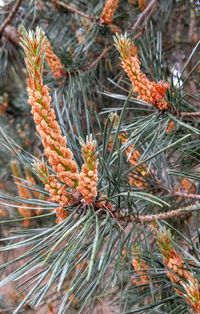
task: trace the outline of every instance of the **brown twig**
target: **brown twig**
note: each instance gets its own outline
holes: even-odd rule
[[[132,39],[133,39],[133,41],[141,37],[143,33],[143,31],[141,30],[137,32]]]
[[[159,220],[166,220],[174,217],[178,217],[182,215],[188,214],[190,212],[200,210],[200,204],[196,204],[196,205],[189,206],[184,208],[181,208],[167,212],[157,214],[149,215],[142,215],[138,217],[131,217],[131,221],[136,221],[144,223],[147,222],[151,222]]]
[[[96,66],[96,63],[97,65],[99,61],[103,58],[105,54],[112,49],[113,45],[109,45],[111,46],[104,48],[100,55],[89,65],[85,67],[87,68],[85,69],[89,70]]]
[[[132,28],[132,30],[136,30],[139,26],[141,24],[143,24],[149,20],[151,16],[156,4],[157,4],[157,0],[152,0],[145,9],[140,15],[139,17]]]
[[[93,23],[95,20],[93,16],[86,14],[83,12],[79,10],[75,7],[68,4],[61,2],[63,1],[54,0],[53,2],[58,5],[72,12],[77,14],[78,15],[83,17],[89,20]]]
[[[7,17],[1,25],[0,28],[0,34],[2,33],[4,29],[11,21],[15,15],[22,1],[23,0],[17,0],[15,4],[11,10]]]
[[[200,112],[181,112],[180,115],[182,117],[190,117],[195,118],[196,117],[200,117]]]
[[[172,109],[172,110],[169,111],[171,114],[177,117],[182,118],[198,118],[200,117],[200,113],[199,111],[195,112],[185,112],[177,111]]]
[[[161,220],[166,220],[174,217],[178,217],[183,215],[188,214],[188,212],[183,210],[184,209],[176,209],[178,210],[173,210],[171,211],[158,214],[148,215],[142,215],[136,218],[134,216],[134,218],[132,217],[131,221],[136,222],[144,223],[156,221]],[[200,210],[200,207],[199,208]]]
[[[179,217],[183,215],[186,215],[194,211],[200,210],[200,204],[194,204],[196,205],[191,205],[187,207],[183,208],[181,208],[167,212],[157,214],[147,215],[141,215],[137,217],[133,216],[130,216],[124,217],[122,214],[114,212],[115,217],[120,220],[121,219],[123,219],[127,221],[128,222],[133,222],[146,223],[161,220],[167,220],[174,217]]]
[[[185,198],[197,199],[198,200],[200,199],[200,195],[199,194],[185,193],[177,191],[170,193],[176,196],[179,196]]]

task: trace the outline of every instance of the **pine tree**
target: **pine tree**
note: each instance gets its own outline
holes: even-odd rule
[[[199,46],[200,14],[199,1],[145,0],[59,1],[24,1],[6,1],[0,12],[0,99],[1,185],[0,199],[1,253],[1,288],[12,284],[16,292],[13,303],[0,304],[0,310],[18,313],[32,310],[38,313],[44,308],[52,313],[200,313],[199,230],[199,135],[200,101],[199,80]]]

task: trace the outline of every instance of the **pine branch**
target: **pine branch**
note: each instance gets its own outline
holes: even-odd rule
[[[200,112],[182,112],[181,111],[180,116],[184,118],[185,117],[197,118],[200,117]]]
[[[124,216],[122,212],[122,211],[118,212],[111,210],[113,209],[110,210],[107,208],[113,217],[114,218],[119,221],[124,221],[128,223],[129,222],[145,223],[162,220],[167,220],[172,218],[177,217],[184,215],[188,215],[188,213],[190,213],[194,211],[200,210],[200,204],[196,204],[194,205],[190,205],[186,207],[182,208],[179,208],[175,210],[172,210],[170,211],[157,214],[147,215],[142,215],[134,216],[128,215],[130,216]]]
[[[2,285],[20,279],[18,289],[27,294],[15,313],[27,302],[32,307],[37,309],[53,291],[56,291],[58,313],[70,312],[69,304],[75,302],[83,310],[84,306],[90,306],[92,297],[100,299],[101,295],[107,293],[110,283],[116,287],[115,296],[119,299],[117,293],[121,289],[120,304],[116,311],[126,313],[146,311],[153,308],[166,312],[179,313],[187,304],[177,302],[177,297],[168,289],[165,271],[159,257],[156,247],[151,245],[155,238],[149,223],[161,220],[170,220],[176,230],[176,217],[190,216],[192,212],[200,210],[200,197],[195,190],[179,187],[180,191],[173,191],[172,187],[177,175],[185,178],[190,160],[195,160],[198,164],[199,154],[199,132],[196,126],[200,113],[195,112],[194,104],[185,101],[186,94],[178,87],[171,84],[173,90],[163,94],[163,99],[170,102],[170,108],[165,107],[162,114],[156,98],[154,111],[148,99],[136,99],[137,92],[128,94],[132,86],[121,78],[118,62],[114,58],[110,59],[113,46],[109,26],[99,27],[101,23],[97,13],[101,5],[98,1],[94,1],[94,11],[79,11],[79,1],[51,1],[55,6],[41,6],[40,15],[45,21],[45,8],[50,8],[45,25],[52,25],[50,37],[55,48],[60,39],[63,59],[69,79],[61,81],[66,85],[61,87],[59,82],[48,81],[48,71],[44,72],[46,84],[51,85],[51,91],[44,86],[40,65],[43,51],[34,50],[38,44],[36,37],[34,47],[27,46],[23,40],[27,63],[29,70],[29,101],[44,148],[44,157],[49,163],[43,178],[44,188],[28,184],[29,193],[41,192],[52,200],[40,200],[36,195],[34,199],[0,193],[1,204],[6,204],[15,209],[23,202],[22,209],[34,209],[40,206],[46,213],[40,218],[44,224],[36,229],[16,230],[9,237],[6,232],[5,244],[0,252],[25,249],[17,258],[6,260],[0,268],[3,269],[15,262],[23,260],[3,281]],[[140,58],[135,65],[145,69],[146,78],[141,70],[135,83],[141,95],[150,90],[153,94],[153,87],[157,87],[157,96],[162,96],[163,80],[165,80],[165,66],[162,59],[162,44],[161,35],[156,33],[152,27],[140,42]],[[141,13],[134,26],[134,39],[142,34],[147,21],[153,17],[157,26],[157,13],[154,18],[155,6],[160,12],[163,1],[150,0],[147,9]],[[143,265],[143,257],[149,267],[146,271],[148,282],[141,288],[142,280],[133,282],[132,277],[136,271],[132,268],[133,246],[139,246],[141,250],[141,269]],[[2,134],[0,142],[22,162],[37,170],[33,165],[34,156],[21,150],[15,141]],[[134,49],[126,49],[130,56],[130,63],[125,57],[127,72],[135,59]],[[180,208],[180,198],[191,199],[191,206]],[[122,112],[116,121],[110,117],[104,117],[107,112]],[[16,223],[23,219],[10,219],[1,220],[0,225]],[[86,145],[79,138],[85,139],[86,135],[92,134],[92,140]],[[64,26],[72,31],[61,43],[62,33],[66,34]],[[73,173],[72,156],[77,166],[76,179]],[[108,76],[114,86],[115,92],[105,82]],[[99,106],[105,106],[105,112],[93,113]],[[74,21],[75,14],[83,18],[81,23]],[[20,179],[19,187],[26,187],[26,180]],[[174,127],[171,132],[166,131],[171,120]],[[197,172],[187,176],[198,181]],[[187,123],[182,121],[186,117],[197,118]],[[112,72],[107,62],[99,62],[105,59],[112,62]],[[137,19],[133,10],[126,15]],[[75,35],[84,29],[83,37],[79,38]],[[56,210],[59,224],[53,222]],[[34,216],[27,219],[34,222],[38,217]],[[106,102],[105,95],[115,100]],[[91,79],[94,72],[95,81],[89,84]],[[100,87],[97,95],[96,80]],[[180,103],[180,110],[176,110],[176,104]],[[69,53],[64,60],[66,48]],[[116,93],[121,88],[123,95]],[[54,183],[57,174],[60,179]],[[121,13],[126,13],[126,5]],[[126,30],[126,22],[121,27]],[[9,24],[3,29],[5,34]],[[156,298],[151,298],[152,290]],[[84,9],[88,2],[83,1]],[[64,207],[58,209],[58,203]],[[48,217],[52,219],[52,227],[50,223]],[[101,93],[103,87],[107,92]],[[79,179],[73,184],[68,179],[73,181]],[[97,71],[89,71],[95,67]],[[134,77],[136,71],[131,71]],[[38,179],[42,179],[41,172]],[[50,61],[54,63],[55,57]]]
[[[186,112],[182,111],[184,112],[174,110],[171,108],[167,111],[170,113],[174,116],[176,117],[183,118],[199,118],[200,116],[200,112],[196,111],[198,112]]]
[[[142,215],[138,217],[131,217],[131,221],[134,222],[138,222],[136,221],[143,223],[151,222],[161,220],[166,220],[172,218],[177,217],[188,214],[188,213],[199,210],[200,208],[200,204],[195,204],[197,205],[193,205],[183,208],[181,208],[167,212],[153,215]]]
[[[185,193],[177,191],[173,191],[171,194],[175,196],[179,196],[185,198],[189,198],[198,200],[200,199],[200,195],[199,194]]]

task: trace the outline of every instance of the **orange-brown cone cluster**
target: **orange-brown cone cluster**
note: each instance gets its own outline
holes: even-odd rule
[[[100,23],[105,24],[111,24],[113,20],[114,15],[117,9],[119,4],[119,0],[107,0],[105,4],[101,14],[100,17]]]
[[[169,231],[165,231],[163,232],[158,232],[157,240],[161,253],[163,256],[163,262],[167,269],[167,276],[175,286],[175,290],[177,294],[185,299],[188,304],[192,307],[194,313],[199,314],[200,312],[200,286],[198,280],[194,276],[194,275],[187,267],[183,259],[180,254],[173,248],[172,243],[172,239],[171,235]],[[178,289],[178,285],[179,285],[181,289]]]
[[[60,207],[56,208],[55,213],[56,211],[57,223],[58,223],[62,222],[68,215],[68,211],[64,209],[64,207],[71,203],[73,198],[71,194],[66,190],[66,186],[60,183],[56,177],[57,176],[51,175],[49,173],[47,167],[44,163],[39,163],[34,165],[36,171],[43,182],[45,186],[45,190],[49,192],[51,200],[57,203],[59,203]]]
[[[31,111],[36,125],[36,128],[41,138],[45,154],[54,174],[49,174],[47,167],[43,164],[36,165],[37,171],[45,185],[45,189],[49,192],[52,201],[56,202],[61,206],[56,209],[57,221],[58,223],[65,219],[68,214],[64,207],[73,204],[81,199],[81,195],[85,202],[90,204],[94,201],[97,195],[97,182],[98,178],[97,171],[97,163],[96,142],[89,138],[83,146],[82,151],[84,162],[80,176],[79,174],[78,167],[73,157],[73,153],[67,146],[66,138],[62,135],[60,127],[56,119],[56,116],[53,108],[51,108],[51,99],[48,87],[44,85],[42,76],[45,53],[46,51],[49,58],[49,50],[50,45],[42,29],[37,28],[35,32],[28,32],[22,28],[21,45],[25,53],[25,60],[28,73],[28,86],[29,104],[33,107]]]
[[[138,0],[138,5],[141,11],[144,11],[147,6],[147,1],[145,0]]]
[[[89,204],[93,202],[94,202],[95,199],[97,195],[97,184],[98,178],[97,169],[98,163],[96,149],[96,141],[92,140],[92,138],[91,137],[86,140],[86,143],[82,143],[82,156],[84,160],[84,163],[82,167],[82,170],[79,177],[79,184],[77,188],[77,189],[83,196],[85,202]]]
[[[49,191],[52,200],[57,202],[62,206],[57,211],[57,221],[59,222],[64,219],[65,219],[67,214],[63,208],[65,206],[71,203],[71,198],[65,189],[70,188],[77,188],[79,175],[77,165],[74,160],[72,152],[67,146],[66,138],[62,135],[60,127],[56,119],[56,116],[53,108],[51,108],[51,98],[49,94],[49,90],[47,86],[43,84],[43,80],[42,76],[45,53],[49,48],[49,43],[43,31],[38,27],[35,32],[28,32],[24,29],[22,30],[21,41],[21,45],[25,53],[25,60],[28,73],[28,87],[27,89],[29,97],[29,104],[31,104],[33,117],[36,125],[36,128],[41,138],[45,154],[47,156],[49,164],[52,166],[52,170],[55,172],[55,176],[50,175],[46,175],[47,182],[45,182],[45,189]]]
[[[27,187],[24,186],[20,180],[21,176],[22,178],[21,171],[21,170],[17,162],[16,161],[12,161],[11,164],[11,171],[15,178],[14,177],[15,184],[16,184],[19,197],[23,199],[32,199],[33,195],[34,197],[34,192],[31,192],[29,188],[31,181],[29,181],[29,177],[27,175],[26,177],[27,183]],[[22,202],[21,206],[18,207],[18,211],[21,216],[25,218],[29,218],[38,215],[40,215],[42,212],[41,208],[38,207],[34,209],[30,209],[28,204],[24,203],[24,205]],[[24,224],[25,227],[28,227],[30,225],[30,221],[29,219],[25,219],[23,224]]]
[[[4,115],[4,113],[8,110],[9,106],[9,101],[8,96],[5,92],[1,98],[0,96],[0,116]]]
[[[131,174],[129,177],[129,183],[131,186],[135,186],[139,188],[146,186],[146,184],[142,178],[143,178],[148,175],[146,165],[145,165],[137,167],[138,176],[137,174]],[[125,149],[125,153],[128,159],[128,160],[133,167],[137,166],[138,163],[140,158],[141,158],[141,155],[138,150],[136,150],[133,144],[131,144]],[[125,132],[121,132],[118,136],[122,144],[125,145],[128,141],[128,137],[126,133]]]
[[[166,99],[165,100],[166,93],[169,88],[170,87],[168,83],[162,81],[156,82],[150,81],[144,73],[140,69],[140,62],[137,55],[133,55],[133,52],[131,48],[132,44],[126,35],[122,36],[116,35],[115,39],[115,43],[118,50],[120,54],[122,61],[122,65],[125,71],[129,77],[132,83],[134,90],[138,95],[137,98],[142,100],[153,105],[158,109],[162,111],[169,110],[170,106]]]
[[[167,135],[168,134],[175,130],[175,124],[173,120],[169,121],[166,131]]]
[[[149,276],[147,274],[148,270],[149,272],[149,267],[147,263],[143,260],[139,258],[134,258],[132,261],[132,265],[134,269],[137,276],[137,278],[133,279],[132,278],[132,283],[136,285],[144,285],[149,284]]]
[[[182,283],[182,285],[184,288],[185,292],[184,296],[186,300],[186,301],[192,308],[195,314],[199,314],[200,312],[200,290],[198,281],[196,280],[197,281],[192,281],[186,284],[184,283]]]
[[[71,201],[72,197],[68,191],[67,193],[66,186],[59,182],[55,175],[50,175],[46,166],[44,163],[40,163],[35,166],[36,170],[38,173],[41,179],[45,185],[45,189],[49,192],[51,196],[51,200],[60,204],[61,207],[63,207],[67,205],[72,202]]]
[[[164,258],[164,263],[169,270],[171,271],[167,271],[167,275],[173,284],[177,284],[181,286],[185,292],[185,293],[181,292],[180,290],[175,288],[176,293],[185,298],[186,302],[193,308],[194,312],[194,313],[199,314],[200,312],[200,286],[198,280],[196,279],[191,271],[187,270],[186,266],[183,259],[182,258],[177,251],[173,250],[172,251],[169,257],[165,259]]]
[[[141,157],[141,155],[139,151],[135,148],[133,144],[131,144],[127,146],[128,140],[128,135],[126,132],[123,132],[119,133],[118,138],[120,140],[121,144],[125,145],[126,147],[124,151],[126,155],[128,160],[133,167],[136,167]],[[136,187],[140,188],[144,188],[146,185],[146,181],[145,183],[144,177],[148,176],[147,167],[146,165],[143,165],[136,168],[137,172],[137,174],[133,173],[130,174],[128,180],[129,178],[129,184]],[[115,113],[111,113],[109,117],[111,123],[113,123],[114,127],[117,129],[119,122],[119,116]],[[111,136],[107,147],[108,151],[110,151],[112,147],[113,143],[113,137]]]
[[[182,192],[195,194],[197,191],[197,189],[194,183],[190,180],[186,178],[182,178],[180,181],[179,186],[177,190],[180,190]]]
[[[127,1],[131,4],[138,4],[139,7],[141,11],[144,11],[147,6],[147,1],[145,0],[129,0]]]
[[[30,171],[30,169],[26,168],[25,171],[25,176],[27,183],[27,184],[30,188],[34,188],[34,185],[35,187],[37,183],[36,182],[36,181]],[[44,195],[41,193],[37,191],[33,190],[31,192],[35,198],[40,199],[45,199]]]
[[[56,119],[55,113],[53,108],[50,108],[51,98],[49,95],[48,86],[41,86],[41,91],[36,91],[29,87],[28,89],[29,97],[29,103],[32,107],[32,112],[36,125],[36,129],[40,135],[44,148],[45,154],[48,158],[49,163],[59,179],[69,187],[73,187],[77,185],[78,179],[78,168],[76,163],[73,158],[73,155],[70,149],[66,147],[67,143],[65,137],[62,136],[60,127]]]
[[[64,68],[60,60],[56,54],[55,54],[49,41],[47,41],[47,44],[45,56],[46,61],[51,69],[52,72],[55,79],[57,79],[61,78],[64,74],[65,73]]]
[[[43,84],[42,74],[43,66],[43,56],[46,50],[48,43],[43,31],[41,29],[37,28],[35,33],[32,32],[28,33],[24,30],[22,35],[21,44],[25,53],[25,60],[29,76],[28,81],[28,87],[27,89],[29,97],[29,103],[32,108],[32,112],[38,133],[40,134],[46,156],[48,157],[48,161],[54,171],[61,182],[65,183],[69,187],[76,187],[78,182],[78,168],[76,163],[73,158],[73,155],[70,149],[66,147],[67,143],[65,137],[62,136],[60,127],[56,119],[56,116],[53,108],[51,108],[51,98],[49,94],[49,90],[47,86]]]

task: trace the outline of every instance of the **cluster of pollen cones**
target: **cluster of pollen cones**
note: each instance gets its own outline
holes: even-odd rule
[[[163,230],[165,231],[159,231],[157,235],[157,242],[159,246],[161,253],[163,257],[163,262],[166,268],[167,272],[166,271],[167,276],[170,280],[174,286],[175,292],[181,297],[185,299],[188,304],[193,310],[195,314],[200,314],[200,288],[198,280],[195,276],[193,272],[189,269],[182,257],[173,247],[172,242],[172,237],[170,231]]]
[[[67,217],[67,211],[63,208],[76,202],[76,195],[84,202],[89,203],[93,203],[97,195],[97,180],[98,182],[97,167],[96,143],[91,137],[87,139],[86,143],[82,142],[82,153],[84,162],[80,173],[72,152],[67,146],[66,138],[62,134],[61,129],[56,119],[55,111],[51,106],[51,98],[48,87],[43,82],[43,71],[44,57],[46,52],[48,64],[52,69],[55,64],[57,69],[61,69],[61,65],[51,51],[51,46],[42,29],[37,28],[35,32],[28,32],[23,28],[21,32],[21,45],[25,53],[25,59],[28,75],[28,86],[29,104],[31,105],[33,117],[36,125],[36,129],[40,136],[48,162],[51,167],[50,172],[43,163],[37,165],[37,170],[41,178],[45,185],[45,189],[49,192],[52,200],[59,203],[59,207],[56,211],[58,223]]]
[[[170,109],[170,105],[166,99],[166,93],[170,86],[169,84],[163,81],[156,82],[149,80],[145,74],[141,71],[140,66],[140,62],[137,54],[135,49],[133,49],[133,45],[128,38],[126,33],[125,35],[116,35],[115,39],[115,43],[116,47],[120,53],[122,66],[125,71],[130,79],[133,86],[133,91],[138,95],[137,98],[151,104],[155,107],[161,111],[165,111]]]

